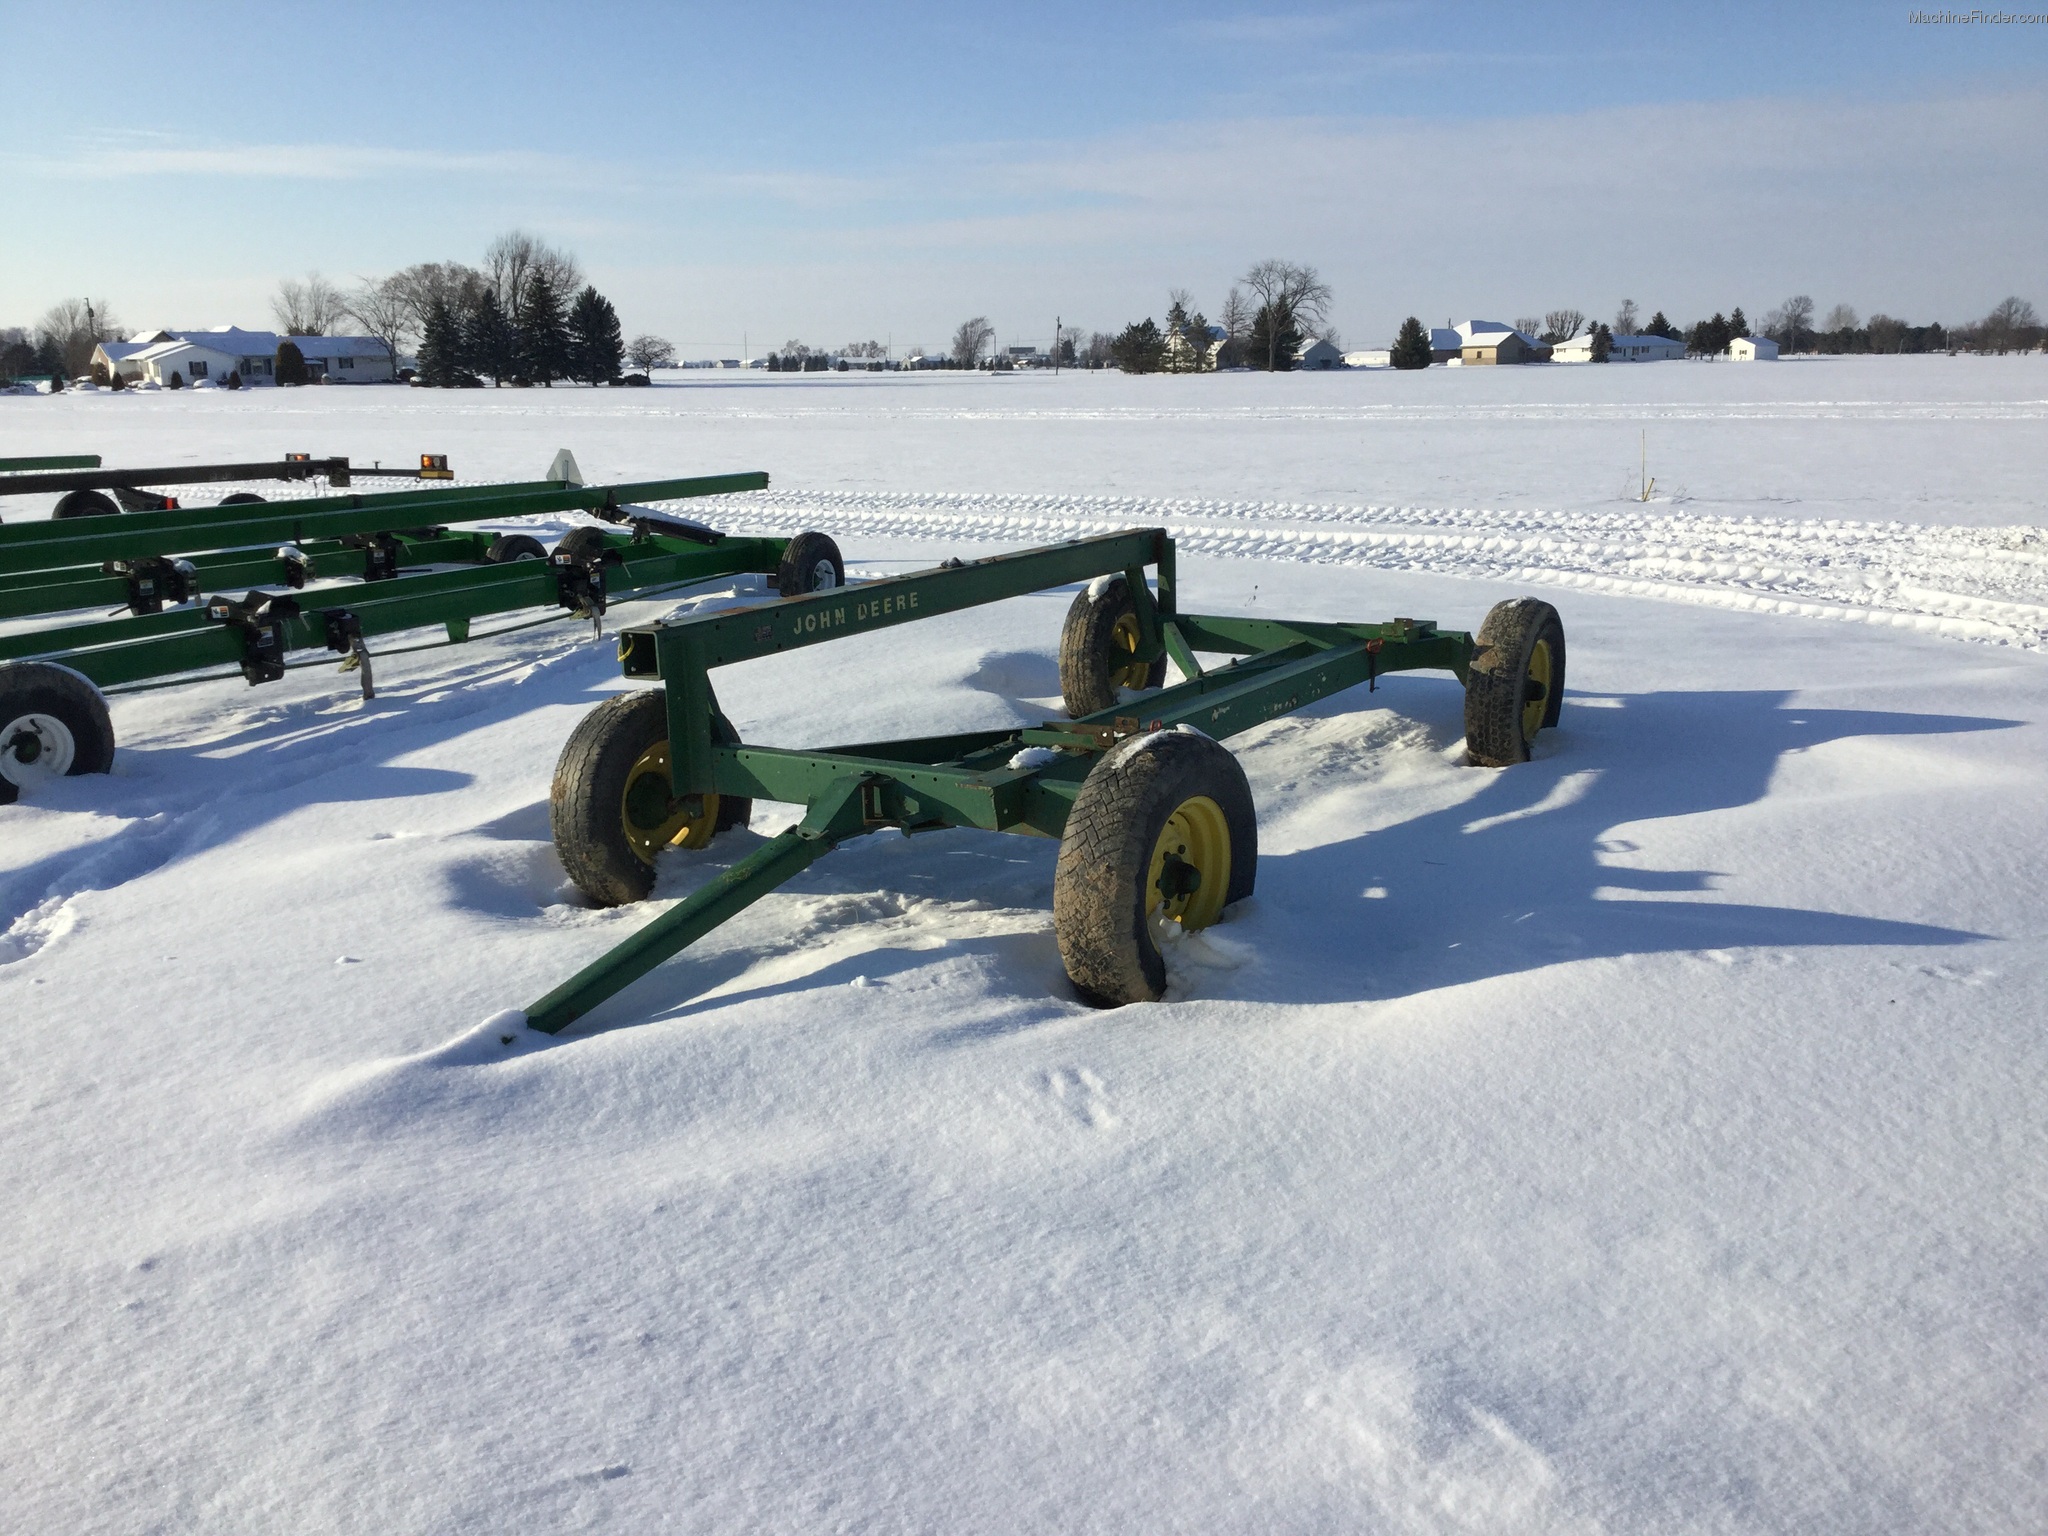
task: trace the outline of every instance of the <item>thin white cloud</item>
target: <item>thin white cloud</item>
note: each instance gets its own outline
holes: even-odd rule
[[[59,179],[116,180],[138,178],[187,177],[333,182],[386,179],[396,176],[457,175],[570,181],[589,174],[594,167],[569,157],[514,151],[475,153],[324,143],[180,143],[153,136],[132,136],[119,139],[81,142],[58,152],[8,152],[0,157],[24,173]]]

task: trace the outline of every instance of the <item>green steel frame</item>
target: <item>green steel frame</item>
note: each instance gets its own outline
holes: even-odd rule
[[[542,513],[586,511],[627,521],[626,504],[697,497],[767,488],[766,473],[749,472],[600,486],[543,482],[321,497],[283,503],[261,503],[135,513],[115,517],[0,524],[0,573],[42,572],[182,554],[388,532],[451,521],[479,521]]]
[[[1222,738],[1388,672],[1443,668],[1465,681],[1476,648],[1472,635],[1406,617],[1379,623],[1318,623],[1185,614],[1178,611],[1173,544],[1163,529],[1135,530],[928,570],[748,609],[622,630],[618,645],[626,676],[659,679],[667,692],[672,792],[678,805],[710,791],[805,805],[800,825],[774,837],[535,1003],[526,1013],[530,1027],[555,1033],[852,836],[891,826],[910,833],[950,826],[1060,837],[1081,785],[1102,752],[1131,735],[1185,725]],[[1116,573],[1127,577],[1141,629],[1136,661],[1171,655],[1186,680],[1084,718],[1031,727],[803,751],[714,741],[712,668]],[[1232,658],[1217,669],[1203,669],[1196,653]]]
[[[550,605],[569,607],[561,563],[527,560],[403,576],[375,583],[329,586],[289,594],[269,613],[249,615],[244,605],[223,600],[0,637],[0,662],[24,660],[56,661],[108,688],[220,666],[238,667],[250,662],[252,641],[281,652],[314,647],[346,652],[353,639],[441,625],[452,643],[468,639],[471,620]],[[786,539],[726,537],[714,545],[650,536],[606,534],[603,543],[618,563],[607,563],[601,585],[607,599],[745,573],[773,574],[782,558]],[[274,639],[252,635],[248,620],[274,617],[282,627]],[[251,681],[265,680],[245,670]]]
[[[367,637],[441,624],[452,642],[466,639],[474,618],[552,605],[595,617],[610,596],[687,585],[737,573],[775,573],[788,545],[783,539],[733,538],[640,505],[766,487],[765,473],[745,472],[596,486],[550,481],[148,512],[116,517],[0,525],[0,617],[57,614],[130,601],[135,570],[173,558],[197,604],[40,627],[0,638],[0,661],[58,661],[106,688],[228,665],[255,683],[281,676],[284,653],[314,645],[359,654]],[[442,520],[479,521],[574,510],[632,526],[632,533],[605,534],[576,560],[486,562],[493,535],[438,526]],[[335,562],[377,559],[381,541],[385,559],[460,567],[287,592],[250,591],[239,603],[218,593],[248,587],[303,587],[309,576],[339,575]]]

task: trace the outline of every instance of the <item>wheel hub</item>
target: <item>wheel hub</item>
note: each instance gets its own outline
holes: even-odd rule
[[[814,563],[811,586],[813,591],[822,591],[834,589],[839,585],[837,571],[830,559],[821,559]]]
[[[1194,796],[1181,803],[1168,818],[1154,845],[1146,887],[1147,917],[1177,922],[1187,930],[1207,927],[1219,918],[1229,885],[1231,856],[1228,824],[1220,806],[1207,796]]]
[[[1553,678],[1553,663],[1549,641],[1539,639],[1532,648],[1528,670],[1524,680],[1523,699],[1520,722],[1524,741],[1533,742],[1542,727]]]
[[[716,829],[720,797],[714,793],[673,798],[668,743],[664,740],[648,748],[633,765],[620,800],[623,830],[636,855],[650,866],[664,848],[678,845],[688,849],[707,847]]]
[[[1140,641],[1140,630],[1136,614],[1127,612],[1118,617],[1112,631],[1111,681],[1116,687],[1142,691],[1148,686],[1150,667],[1148,663],[1135,660],[1134,656]]]
[[[8,721],[0,730],[0,777],[20,789],[69,773],[76,757],[76,745],[71,730],[55,716],[31,711]]]

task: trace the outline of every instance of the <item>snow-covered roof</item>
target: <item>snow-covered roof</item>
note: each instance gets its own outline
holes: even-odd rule
[[[101,341],[96,349],[110,361],[123,361],[141,352],[146,344],[139,342]]]
[[[147,362],[193,350],[205,350],[220,356],[233,358],[242,355],[208,341],[198,340],[188,340],[180,337],[140,348],[131,355],[133,361]]]
[[[307,358],[366,357],[382,359],[388,355],[384,343],[372,337],[344,336],[314,337],[301,336],[290,338]]]
[[[1511,338],[1518,338],[1525,346],[1534,347],[1543,345],[1530,336],[1511,327],[1498,330],[1482,330],[1473,332],[1465,337],[1462,344],[1466,347],[1499,347]]]
[[[1515,328],[1500,322],[1485,320],[1469,320],[1457,324],[1453,329],[1470,344],[1476,341],[1480,344],[1497,344],[1498,336],[1494,333],[1505,334],[1520,334]]]

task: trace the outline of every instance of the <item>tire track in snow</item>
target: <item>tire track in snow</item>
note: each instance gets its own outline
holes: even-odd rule
[[[1040,495],[772,491],[686,503],[692,517],[788,532],[811,525],[841,537],[947,538],[1024,545],[1148,524],[1166,526],[1184,554],[1361,566],[1553,585],[1738,610],[1857,622],[2034,650],[2048,644],[2048,530],[1711,516],[1651,504],[1638,511],[1563,512]]]

